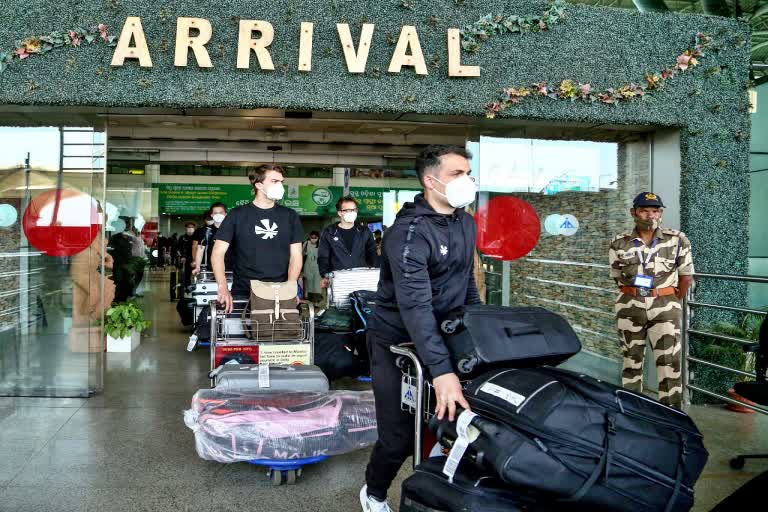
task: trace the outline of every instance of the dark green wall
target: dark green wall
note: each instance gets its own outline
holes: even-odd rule
[[[483,115],[484,105],[495,100],[502,87],[573,79],[601,89],[631,82],[641,83],[646,72],[657,72],[674,63],[677,55],[693,45],[693,36],[701,30],[714,38],[714,48],[705,55],[699,67],[668,82],[664,89],[637,102],[615,106],[535,98],[507,110],[504,116],[551,121],[678,126],[682,129],[682,225],[694,244],[697,269],[711,272],[744,273],[747,261],[749,126],[746,89],[749,52],[747,25],[734,20],[694,15],[648,13],[567,5],[566,20],[546,32],[496,36],[483,44],[479,54],[465,58],[465,63],[480,63],[483,75],[480,79],[447,79],[446,28],[473,22],[488,13],[539,14],[545,9],[545,3],[467,0],[462,8],[452,0],[411,0],[412,9],[403,8],[399,0],[363,1],[321,0],[301,3],[287,0],[184,0],[169,2],[126,0],[37,1],[4,0],[0,5],[0,48],[12,48],[16,39],[103,21],[117,35],[127,14],[142,16],[155,66],[149,71],[132,62],[120,69],[109,69],[111,50],[103,45],[59,50],[14,65],[0,76],[0,104],[59,105],[91,105],[107,107],[265,107],[345,111]],[[287,63],[287,72],[240,71],[235,68],[237,24],[234,16],[272,21],[277,35],[271,51],[277,68]],[[172,64],[176,15],[208,18],[215,28],[210,47],[215,68],[204,72],[194,66],[176,70]],[[426,77],[416,77],[411,70],[390,77],[386,71],[394,46],[387,41],[387,34],[398,35],[402,24],[417,24],[428,63],[436,56],[441,64]],[[366,76],[347,74],[334,23],[350,22],[356,38],[363,20],[377,24]],[[297,73],[299,21],[315,21],[314,70],[308,74]],[[705,285],[702,299],[735,304],[745,302],[744,288],[736,284]],[[439,18],[434,27],[427,20],[433,16]],[[222,44],[225,56],[217,55]]]

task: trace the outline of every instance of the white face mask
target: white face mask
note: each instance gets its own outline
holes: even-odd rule
[[[227,215],[223,214],[218,213],[220,214],[215,214],[211,217],[213,218],[213,222],[217,224],[221,224]]]
[[[214,221],[212,220],[206,220],[205,222],[207,226],[209,226],[213,225]]]
[[[444,196],[452,207],[457,208],[463,208],[474,202],[477,191],[477,186],[474,178],[464,175],[446,184],[434,177],[432,178],[445,186],[445,194],[433,189],[439,194]]]
[[[357,217],[357,212],[347,212],[343,214],[343,218],[344,222],[350,223],[354,223],[356,221]]]
[[[187,227],[186,232],[188,235],[193,235],[195,230],[192,228],[188,228]]]
[[[285,189],[282,183],[277,183],[265,189],[265,193],[268,199],[275,201],[279,201],[284,197]]]

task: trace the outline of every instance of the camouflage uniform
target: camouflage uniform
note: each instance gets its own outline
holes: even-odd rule
[[[680,408],[682,404],[681,355],[681,333],[682,307],[676,295],[653,297],[634,296],[620,293],[616,300],[615,308],[618,330],[623,356],[622,385],[628,389],[641,392],[646,338],[650,339],[658,373],[659,401]],[[671,229],[659,228],[654,231],[655,248],[645,245],[636,230],[618,235],[610,245],[609,255],[611,270],[611,277],[617,280],[620,286],[633,286],[635,275],[642,274],[653,276],[653,288],[678,287],[678,276],[692,275],[694,270],[690,243],[684,233]],[[650,258],[643,272],[643,259]]]

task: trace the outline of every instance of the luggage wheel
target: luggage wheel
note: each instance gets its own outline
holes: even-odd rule
[[[287,470],[271,469],[269,472],[269,476],[273,486],[280,486],[284,484],[289,485],[294,485],[301,476],[301,469],[291,470]]]
[[[741,457],[737,457],[730,460],[730,464],[731,468],[738,470],[744,469],[745,465],[745,459]]]

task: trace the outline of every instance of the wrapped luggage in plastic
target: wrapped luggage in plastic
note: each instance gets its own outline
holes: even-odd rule
[[[368,391],[292,392],[263,392],[242,394],[203,389],[194,394],[191,408],[184,413],[185,424],[195,433],[197,452],[201,458],[225,463],[251,461],[259,459],[290,460],[312,457],[338,455],[370,446],[377,440],[376,420],[373,393]]]

